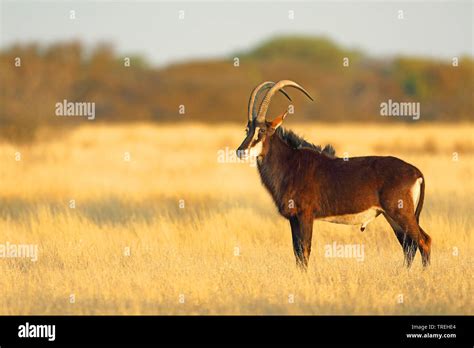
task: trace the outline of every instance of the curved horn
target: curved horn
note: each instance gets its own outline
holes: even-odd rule
[[[256,117],[257,107],[256,102],[263,91],[269,89],[275,85],[275,83],[271,81],[267,81],[260,84],[254,88],[249,99],[248,108],[248,117],[249,121],[251,121]],[[282,89],[280,89],[280,92],[286,96],[291,102],[292,100],[288,94]]]
[[[290,80],[281,80],[272,87],[268,92],[265,97],[261,104],[257,117],[257,121],[261,122],[265,121],[268,108],[271,100],[274,94],[278,91],[285,87],[293,87],[299,90],[305,94],[310,100],[315,101],[304,88],[299,85],[295,82]]]

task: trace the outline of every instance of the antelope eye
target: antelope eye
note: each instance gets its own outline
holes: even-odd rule
[[[260,135],[261,134],[265,133],[265,129],[261,128],[259,130]]]

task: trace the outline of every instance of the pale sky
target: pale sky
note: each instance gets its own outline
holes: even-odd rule
[[[440,59],[449,59],[455,56],[468,55],[473,56],[473,1],[423,1],[411,2],[403,1],[391,2],[369,1],[219,1],[138,1],[13,1],[1,0],[1,20],[0,47],[35,41],[43,44],[78,39],[91,46],[100,42],[111,42],[120,54],[141,54],[152,64],[161,65],[192,59],[229,56],[233,53],[251,48],[265,40],[278,35],[301,34],[327,37],[344,47],[359,49],[375,57],[398,55],[428,56]],[[70,9],[75,11],[76,19],[69,19]],[[403,10],[404,20],[398,19],[399,10]],[[178,18],[180,9],[184,11],[184,20]],[[294,11],[294,20],[288,19],[290,10]]]

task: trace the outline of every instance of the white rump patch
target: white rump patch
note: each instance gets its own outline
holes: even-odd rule
[[[415,212],[419,202],[421,189],[421,185],[423,181],[423,177],[419,177],[415,182],[411,190],[414,206]]]

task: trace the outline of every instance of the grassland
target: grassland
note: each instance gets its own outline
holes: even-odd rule
[[[424,171],[427,189],[420,225],[433,237],[432,266],[423,272],[419,254],[410,270],[404,268],[401,248],[386,221],[381,216],[362,233],[357,226],[344,226],[321,222],[314,223],[313,251],[307,273],[300,273],[295,266],[289,224],[278,215],[270,198],[261,185],[256,168],[246,163],[218,163],[218,150],[235,149],[243,138],[243,127],[190,125],[169,126],[92,124],[61,135],[45,132],[40,141],[27,145],[0,142],[0,243],[38,244],[39,254],[37,262],[21,258],[0,258],[0,314],[474,314],[473,288],[474,218],[472,211],[474,204],[474,146],[472,125],[398,125],[394,126],[297,124],[288,126],[315,143],[333,142],[339,155],[397,155]],[[333,243],[365,245],[365,259],[361,262],[348,258],[325,258],[324,246]]]

